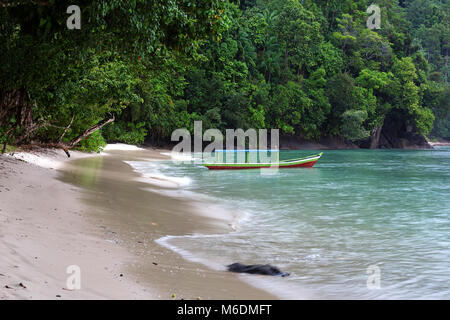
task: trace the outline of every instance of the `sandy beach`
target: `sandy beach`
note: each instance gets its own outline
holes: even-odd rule
[[[187,199],[172,198],[162,195],[155,184],[149,184],[124,161],[143,160],[157,161],[169,157],[160,150],[109,147],[101,155],[73,152],[70,161],[61,150],[11,156],[0,156],[0,278],[0,299],[272,299],[277,297],[253,287],[241,280],[238,275],[221,270],[213,270],[201,264],[185,260],[178,254],[158,244],[154,241],[168,235],[176,236],[197,233],[222,233],[231,231],[234,217],[225,213],[216,215],[206,214]],[[67,288],[67,268],[74,265],[80,268],[81,290]]]

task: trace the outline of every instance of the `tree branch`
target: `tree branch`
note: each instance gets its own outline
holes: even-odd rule
[[[4,154],[4,153],[6,149],[7,144],[13,133],[13,130],[15,130],[17,126],[16,124],[15,126],[13,126],[8,130],[5,132],[5,136],[7,138],[5,139],[1,153]]]
[[[63,138],[69,129],[74,119],[75,115],[73,115],[70,122],[61,135],[58,140],[58,143],[61,143]]]
[[[41,128],[48,125],[46,121],[42,121],[38,123],[36,123],[34,124],[29,127],[26,127],[25,130],[26,130],[24,134],[15,141],[16,146],[17,145],[19,144],[29,137],[32,133]]]
[[[41,147],[54,148],[60,148],[65,152],[68,157],[70,157],[69,149],[73,148],[77,144],[85,138],[101,128],[107,124],[116,120],[113,114],[111,118],[105,119],[99,122],[86,130],[80,135],[72,140],[71,142],[67,143],[63,143],[60,141],[53,143],[52,142],[48,143],[31,142],[30,145],[33,145]],[[44,126],[52,126],[44,121],[38,124],[33,125],[31,129],[27,131],[28,132],[17,141],[23,141],[34,131]],[[65,133],[69,128],[73,121],[74,115],[69,125],[65,128],[65,132],[61,136],[63,137]]]
[[[115,119],[114,115],[112,115],[112,117],[108,119],[105,119],[101,121],[95,125],[91,127],[84,132],[80,135],[72,140],[67,146],[69,147],[67,148],[72,148],[82,140],[96,131],[100,129],[105,125],[114,121]]]

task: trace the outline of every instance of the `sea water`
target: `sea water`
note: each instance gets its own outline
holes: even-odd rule
[[[266,289],[282,298],[343,299],[450,299],[450,148],[442,147],[429,151],[389,150],[352,150],[326,151],[314,168],[296,168],[267,173],[259,170],[209,171],[198,163],[184,161],[134,162],[130,164],[142,174],[164,176],[175,183],[167,188],[167,195],[189,197],[205,210],[224,210],[239,213],[240,219],[229,233],[208,235],[188,235],[184,237],[167,237],[160,239],[160,243],[178,252],[187,258],[217,267],[236,262],[248,264],[271,264],[292,275],[285,278],[245,275],[243,279],[256,286]],[[316,151],[281,151],[280,159],[289,159],[318,153]]]

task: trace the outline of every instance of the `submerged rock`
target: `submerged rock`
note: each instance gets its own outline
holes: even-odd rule
[[[267,264],[265,265],[246,265],[239,263],[234,263],[227,266],[228,271],[233,272],[242,273],[257,274],[264,275],[279,276],[284,277],[289,276],[289,273],[286,273],[281,271],[276,267]]]

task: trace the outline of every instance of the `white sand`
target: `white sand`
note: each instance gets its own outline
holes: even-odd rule
[[[93,221],[89,214],[90,209],[80,201],[80,190],[70,185],[56,180],[57,171],[48,168],[60,168],[68,158],[62,150],[45,150],[40,152],[25,153],[20,152],[10,156],[0,156],[0,299],[138,299],[155,297],[156,296],[134,282],[131,275],[122,272],[125,263],[133,258],[113,241],[109,242],[104,239],[104,231],[98,228],[99,222]],[[66,269],[71,265],[78,265],[81,270],[81,290],[68,290],[67,281],[69,275]],[[71,159],[92,155],[78,152],[71,152]]]
[[[132,145],[125,144],[119,143],[115,143],[117,144],[109,144],[102,150],[107,151],[115,150],[128,151],[132,151],[143,150],[145,149]]]

